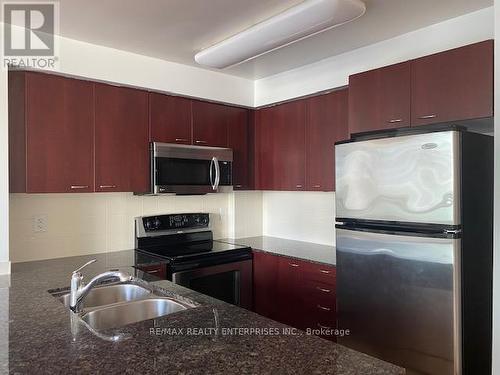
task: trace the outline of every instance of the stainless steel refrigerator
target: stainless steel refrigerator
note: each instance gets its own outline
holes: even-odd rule
[[[361,134],[335,145],[336,171],[336,226],[338,327],[350,330],[350,335],[339,339],[339,343],[405,367],[412,373],[435,374],[491,374],[493,170],[493,139],[489,136],[468,132],[457,126],[439,126]]]

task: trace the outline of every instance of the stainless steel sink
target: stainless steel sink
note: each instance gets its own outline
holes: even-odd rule
[[[121,302],[126,302],[145,298],[151,295],[151,292],[146,289],[136,285],[128,284],[115,285],[103,286],[92,289],[86,297],[83,303],[83,308],[91,308]],[[68,293],[57,298],[69,309],[70,303],[70,294]]]
[[[190,306],[181,303],[170,298],[159,297],[155,298],[151,298],[125,303],[118,303],[114,305],[106,306],[86,313],[80,318],[91,327],[97,331],[113,328],[121,327],[130,324],[146,320],[160,317],[188,309]]]

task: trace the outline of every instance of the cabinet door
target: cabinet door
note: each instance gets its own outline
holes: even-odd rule
[[[347,120],[348,102],[348,90],[344,89],[324,95],[313,97],[307,100],[307,104],[306,141],[307,145],[306,154],[307,165],[306,170],[306,186],[307,190],[320,191],[334,191],[334,170],[335,164],[334,159],[335,155],[334,148],[334,143],[348,138],[348,124]]]
[[[150,141],[153,142],[188,144],[192,144],[192,101],[186,98],[178,97],[155,93],[150,93]]]
[[[410,62],[406,62],[389,66],[353,75],[349,77],[349,130],[351,134],[361,132],[409,126],[410,122],[410,85],[411,81],[410,66]]]
[[[250,170],[249,159],[249,133],[248,110],[234,107],[228,107],[227,113],[228,147],[233,150],[233,186],[235,190],[242,190],[249,189],[249,174]]]
[[[279,257],[278,281],[277,284],[278,291],[277,304],[278,305],[277,320],[281,322],[297,328],[302,328],[304,325],[304,300],[302,291],[303,287],[302,278],[303,266],[302,262],[289,258],[283,257]]]
[[[231,107],[213,103],[198,101],[193,101],[193,144],[200,146],[227,147],[227,124],[228,108]]]
[[[95,165],[96,191],[148,192],[149,188],[148,103],[148,93],[140,90],[101,84],[96,84],[95,89]]]
[[[412,125],[421,125],[433,123],[488,117],[493,116],[493,41],[489,40],[484,42],[478,43],[417,59],[412,61]]]
[[[257,111],[256,132],[256,153],[255,157],[256,169],[256,183],[259,190],[305,190],[305,100],[300,100],[262,109]]]
[[[260,315],[273,319],[277,319],[277,286],[279,262],[279,258],[276,256],[257,251],[253,251],[253,279],[254,311]]]
[[[26,172],[26,192],[34,193],[92,192],[94,188],[93,161],[93,83],[51,75],[36,73],[26,73]]]

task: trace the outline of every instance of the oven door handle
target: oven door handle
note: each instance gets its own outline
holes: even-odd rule
[[[216,190],[216,178],[214,181],[213,175],[213,171],[216,164],[216,160],[218,160],[214,157],[213,157],[210,162],[209,172],[210,184],[213,190]]]
[[[220,180],[220,167],[219,162],[217,158],[218,157],[213,157],[213,158],[215,165],[215,169],[216,173],[215,178],[215,186],[214,190],[217,190],[219,186]]]

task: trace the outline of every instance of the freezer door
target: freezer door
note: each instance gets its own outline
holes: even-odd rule
[[[456,130],[370,140],[341,144],[336,146],[336,214],[338,218],[455,225],[460,224],[460,154],[459,150],[460,134]]]
[[[339,343],[415,371],[427,374],[460,374],[460,268],[459,264],[460,239],[434,238],[393,235],[342,229],[337,229],[337,294],[338,328],[349,329],[350,335],[339,339]]]

